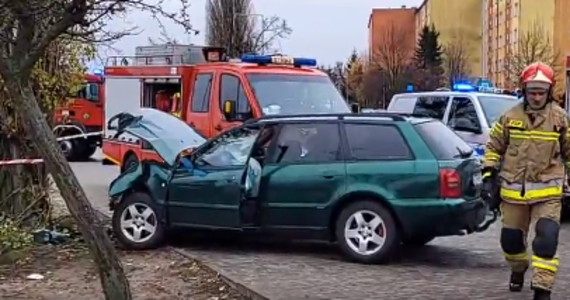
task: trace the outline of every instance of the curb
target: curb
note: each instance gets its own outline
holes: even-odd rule
[[[180,255],[188,258],[196,262],[203,267],[209,271],[214,273],[218,275],[222,281],[237,291],[241,294],[253,300],[271,300],[271,299],[254,290],[225,274],[224,274],[223,270],[217,268],[217,267],[209,265],[203,262],[199,259],[192,255],[190,251],[184,249],[167,246],[168,249],[173,251]],[[101,222],[105,225],[110,222],[111,218],[104,213],[94,208],[95,213]]]
[[[271,299],[252,289],[248,287],[236,280],[227,275],[220,269],[214,266],[209,265],[203,262],[195,257],[188,251],[184,249],[177,248],[171,247],[167,247],[177,253],[194,261],[198,263],[210,271],[216,273],[222,280],[222,281],[228,285],[232,288],[236,290],[241,294],[253,300],[271,300]]]

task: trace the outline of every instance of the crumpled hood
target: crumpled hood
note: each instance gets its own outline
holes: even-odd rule
[[[205,143],[207,140],[194,129],[183,121],[169,114],[155,109],[147,108],[143,108],[134,114],[129,114],[133,117],[131,122],[123,128],[124,131],[148,142],[167,164],[174,165],[179,154],[183,151],[195,148]]]

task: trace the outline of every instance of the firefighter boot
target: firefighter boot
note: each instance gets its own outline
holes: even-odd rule
[[[520,272],[511,272],[511,275],[509,285],[509,290],[512,292],[519,292],[523,289],[525,277],[526,269],[524,271]]]
[[[550,300],[551,298],[551,293],[550,291],[538,288],[533,288],[534,292],[534,300]]]

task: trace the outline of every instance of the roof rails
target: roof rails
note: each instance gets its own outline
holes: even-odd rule
[[[313,118],[329,118],[333,117],[342,120],[346,117],[357,118],[361,117],[364,118],[377,117],[390,118],[394,121],[406,121],[406,118],[416,117],[419,118],[425,118],[429,116],[415,114],[392,112],[375,112],[371,113],[360,114],[348,113],[324,114],[303,114],[281,115],[269,115],[263,116],[259,118],[249,120],[245,123],[251,123],[259,121],[268,120],[275,120],[291,118],[301,119],[306,118],[306,119]]]

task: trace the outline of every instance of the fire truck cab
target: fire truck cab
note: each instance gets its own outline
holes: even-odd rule
[[[168,50],[168,54],[153,51],[153,55],[111,58],[111,62],[105,69],[105,90],[106,96],[105,119],[107,124],[103,144],[104,159],[118,165],[123,170],[145,159],[161,160],[150,146],[134,137],[126,134],[117,134],[116,129],[120,118],[113,118],[123,112],[135,112],[142,107],[149,107],[166,111],[182,119],[205,137],[210,138],[247,120],[270,114],[304,114],[350,112],[351,110],[342,96],[326,74],[316,69],[316,59],[294,58],[278,55],[245,55],[240,59],[226,59],[224,49],[213,47],[201,47],[190,45],[185,48],[182,55],[172,55],[172,49]]]
[[[84,78],[85,82],[73,95],[68,96],[68,101],[55,109],[53,131],[56,137],[63,139],[59,143],[61,149],[68,160],[73,161],[84,161],[90,158],[101,144],[103,133],[103,112],[104,106],[103,77],[99,72],[98,74],[86,74]]]

